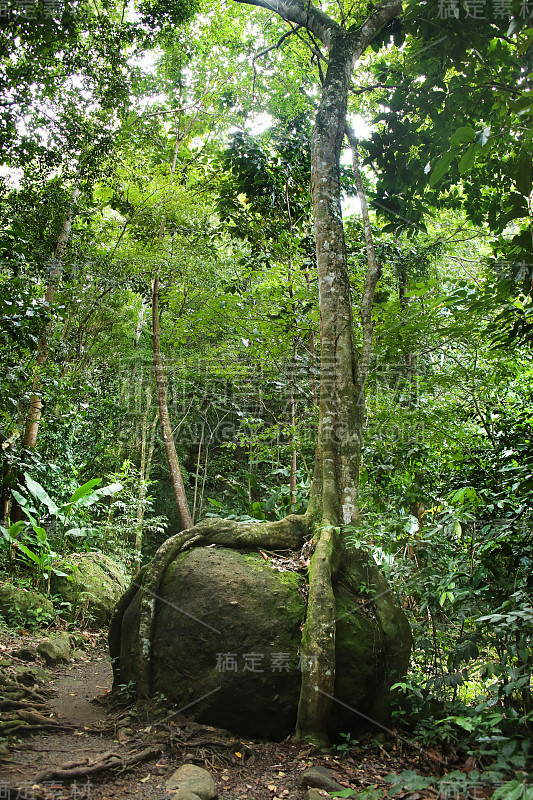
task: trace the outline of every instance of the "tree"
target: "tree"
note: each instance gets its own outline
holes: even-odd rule
[[[328,55],[320,102],[316,116],[311,145],[311,181],[319,286],[321,360],[320,383],[319,432],[314,479],[307,517],[315,544],[310,571],[310,585],[307,617],[302,641],[303,669],[297,728],[299,735],[323,739],[334,690],[335,673],[334,600],[331,575],[339,568],[342,549],[339,527],[358,523],[358,487],[363,424],[362,401],[366,379],[364,362],[359,359],[355,345],[350,291],[341,207],[339,161],[345,130],[349,88],[355,63],[384,26],[402,11],[400,2],[383,3],[359,26],[350,30],[310,4],[292,0],[278,2],[242,0],[277,13],[291,25],[300,26],[324,45]],[[374,269],[370,266],[363,297],[365,306],[371,308],[376,279]]]
[[[42,328],[37,347],[36,364],[36,370],[34,378],[22,443],[22,447],[33,449],[36,445],[39,424],[42,412],[42,398],[37,392],[39,388],[39,370],[46,360],[48,348],[48,341],[52,319]],[[58,241],[53,262],[50,269],[50,274],[45,299],[46,305],[51,309],[58,284],[61,277],[62,268],[61,261],[68,242],[72,225],[73,210],[79,191],[76,187],[72,192],[71,205],[65,219]]]
[[[153,332],[153,356],[156,381],[159,415],[164,445],[170,472],[175,501],[179,511],[180,519],[183,529],[192,527],[192,519],[187,500],[175,447],[168,409],[160,345],[159,306],[159,277],[157,274],[153,281],[152,300]]]
[[[256,525],[224,520],[203,522],[167,540],[142,574],[142,592],[138,640],[142,645],[135,657],[139,693],[150,694],[152,638],[155,611],[153,600],[167,565],[181,550],[195,544],[221,544],[250,547],[301,547],[306,539],[312,538],[314,550],[310,563],[308,605],[301,646],[302,675],[297,724],[298,735],[324,742],[335,683],[335,602],[332,579],[345,555],[341,527],[358,524],[358,489],[364,410],[364,390],[368,369],[372,330],[370,314],[378,273],[371,248],[366,280],[361,301],[361,317],[364,333],[362,358],[358,357],[355,342],[350,285],[342,219],[339,159],[346,126],[347,103],[352,73],[356,61],[388,22],[401,10],[400,2],[382,3],[359,27],[347,26],[352,20],[344,18],[341,24],[309,4],[305,5],[296,0],[250,2],[275,12],[294,27],[306,29],[312,42],[317,38],[328,50],[328,63],[313,132],[311,147],[311,186],[315,233],[319,292],[321,360],[318,444],[311,496],[307,512],[302,516],[291,515],[278,522]],[[385,626],[409,646],[410,637],[404,621],[391,607],[382,608]],[[117,652],[121,621],[120,612],[110,633],[111,651]],[[369,574],[375,568],[368,560],[362,569]],[[130,593],[121,602],[121,609],[126,609]]]

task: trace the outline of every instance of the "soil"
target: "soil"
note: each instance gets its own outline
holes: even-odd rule
[[[49,690],[47,716],[72,728],[61,732],[42,732],[12,742],[8,754],[0,762],[0,797],[12,800],[46,800],[132,798],[143,800],[164,800],[165,782],[182,763],[189,762],[207,768],[215,780],[221,800],[266,800],[303,799],[307,791],[300,786],[301,773],[310,766],[327,766],[342,786],[358,791],[373,786],[385,798],[390,787],[384,776],[410,769],[439,773],[439,765],[432,756],[404,745],[401,739],[359,741],[344,752],[320,750],[291,737],[279,743],[234,738],[229,732],[190,723],[186,718],[173,716],[161,701],[157,707],[138,707],[125,718],[123,710],[109,702],[112,674],[105,637],[84,632],[84,655],[71,663],[48,669],[43,688]],[[92,762],[108,752],[125,760],[133,753],[159,743],[159,750],[151,758],[125,771],[117,769],[67,780],[58,778],[38,779],[38,774],[70,762]],[[0,637],[0,656],[13,670],[25,668],[22,661],[9,655],[21,647],[33,645],[38,638],[26,633],[16,637]],[[437,793],[432,789],[419,793],[404,793],[403,798],[437,798]]]

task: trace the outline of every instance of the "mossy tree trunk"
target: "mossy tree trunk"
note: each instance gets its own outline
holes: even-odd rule
[[[360,372],[354,337],[352,308],[341,207],[339,163],[342,143],[345,134],[348,93],[355,63],[378,32],[401,11],[401,3],[397,1],[382,3],[357,30],[346,30],[309,2],[298,0],[236,0],[275,12],[288,22],[301,26],[324,44],[328,51],[328,65],[313,131],[311,158],[311,180],[319,286],[321,366],[318,446],[309,513],[315,547],[311,563],[308,608],[302,642],[302,683],[298,714],[297,732],[301,737],[324,740],[335,681],[335,602],[331,578],[339,566],[342,550],[340,527],[358,521],[358,490],[363,418],[364,381],[367,376]],[[362,305],[362,318],[368,320],[373,290],[367,283],[376,279],[370,269]]]

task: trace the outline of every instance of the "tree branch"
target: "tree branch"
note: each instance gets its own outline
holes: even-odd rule
[[[261,7],[276,13],[283,19],[311,31],[315,35],[329,48],[334,33],[341,30],[338,24],[321,11],[313,7],[310,2],[302,2],[302,0],[234,0],[240,3]]]
[[[255,55],[253,59],[253,63],[260,58],[266,55],[273,50],[278,49],[285,40],[290,36],[298,31],[302,26],[298,25],[294,28],[292,27],[282,35],[276,43],[261,51]]]
[[[352,151],[352,162],[358,196],[361,207],[363,225],[366,243],[368,268],[360,310],[360,314],[363,332],[363,338],[361,356],[358,366],[358,378],[360,391],[364,389],[369,370],[373,332],[373,327],[371,314],[376,286],[381,274],[381,270],[377,262],[367,202],[359,164],[358,143],[354,132],[350,125],[346,123],[345,129]]]

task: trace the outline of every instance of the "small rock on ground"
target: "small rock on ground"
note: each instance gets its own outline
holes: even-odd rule
[[[48,638],[43,640],[38,644],[36,649],[38,654],[44,657],[47,665],[52,666],[61,661],[68,662],[70,659],[70,638],[68,633],[64,632],[53,638]]]
[[[307,791],[304,800],[325,800],[330,797],[329,793],[324,790],[312,788]]]
[[[166,783],[166,792],[175,800],[196,800],[197,797],[201,800],[213,800],[219,796],[213,779],[209,772],[201,768],[191,764],[184,764],[176,770]]]
[[[304,787],[308,787],[325,790],[326,792],[341,791],[345,788],[335,781],[330,770],[324,767],[317,766],[305,770],[302,774],[300,781],[300,785]]]

